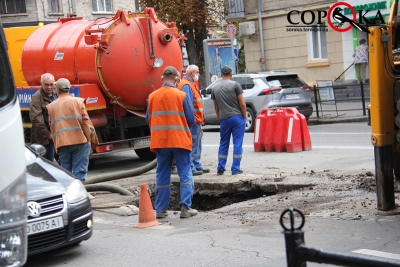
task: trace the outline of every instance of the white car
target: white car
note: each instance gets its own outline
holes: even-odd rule
[[[294,107],[308,119],[312,114],[313,110],[310,92],[311,88],[294,73],[283,71],[268,71],[270,72],[249,73],[233,74],[232,79],[240,84],[243,90],[244,99],[247,107],[246,132],[252,132],[254,129],[254,123],[255,119],[261,112],[264,108],[283,107]],[[220,123],[215,113],[213,101],[211,98],[211,92],[213,87],[218,85],[222,78],[220,78],[202,91],[204,106],[205,124],[218,125]]]

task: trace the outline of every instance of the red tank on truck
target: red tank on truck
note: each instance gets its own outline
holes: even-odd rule
[[[173,66],[179,70],[183,65],[181,45],[185,37],[180,35],[174,22],[165,23],[158,19],[154,9],[146,8],[142,13],[120,10],[112,17],[89,21],[74,17],[59,18],[57,22],[41,26],[18,27],[5,29],[13,73],[17,87],[25,132],[25,141],[29,143],[31,125],[29,118],[29,108],[31,97],[40,87],[40,78],[43,73],[48,72],[54,75],[56,80],[60,78],[68,78],[72,85],[71,94],[86,99],[86,106],[97,133],[100,144],[93,152],[90,159],[92,163],[96,158],[112,152],[134,149],[136,153],[141,159],[150,160],[155,158],[155,154],[150,151],[150,132],[145,118],[148,95],[162,85],[162,71],[167,66]]]

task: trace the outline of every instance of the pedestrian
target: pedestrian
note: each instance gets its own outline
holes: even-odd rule
[[[204,168],[200,160],[201,156],[202,146],[202,125],[204,125],[204,107],[201,94],[199,90],[195,84],[199,78],[199,70],[198,66],[194,65],[189,65],[186,70],[186,74],[179,84],[178,88],[187,94],[191,103],[193,103],[195,120],[194,124],[190,126],[190,130],[192,137],[191,167],[192,175],[200,175],[204,173],[209,173],[211,169]]]
[[[225,65],[221,70],[221,76],[222,80],[212,88],[211,99],[213,99],[215,111],[217,116],[220,121],[220,144],[218,154],[218,160],[217,175],[221,175],[225,172],[225,168],[227,160],[231,135],[232,135],[234,148],[233,153],[233,162],[231,168],[232,175],[243,173],[243,172],[240,168],[240,164],[243,152],[242,145],[245,131],[246,117],[246,105],[243,96],[243,91],[239,83],[231,80],[232,74],[232,69]]]
[[[59,98],[47,106],[49,114],[49,119],[51,128],[51,132],[54,142],[56,151],[59,155],[61,166],[73,173],[82,183],[85,181],[87,174],[91,145],[90,138],[90,120],[84,103],[85,99],[72,96],[69,92],[71,85],[68,79],[62,78],[56,82],[56,90]]]
[[[167,210],[170,199],[171,169],[173,158],[176,157],[176,164],[180,181],[180,204],[181,209],[180,218],[185,218],[197,215],[198,211],[191,208],[194,189],[193,178],[190,171],[191,161],[192,138],[190,132],[190,127],[194,122],[194,115],[193,106],[187,94],[177,89],[175,84],[179,83],[180,75],[178,71],[172,66],[168,66],[163,71],[163,86],[149,95],[146,118],[151,134],[150,150],[156,153],[157,160],[156,177],[156,189],[155,202],[156,218],[163,218],[168,215]]]
[[[30,120],[32,125],[31,132],[30,142],[42,145],[46,148],[46,154],[43,156],[50,161],[53,162],[55,157],[55,152],[53,140],[51,134],[48,118],[48,111],[46,106],[51,103],[57,99],[57,95],[55,91],[54,78],[53,74],[47,73],[41,74],[41,87],[38,91],[33,94],[30,104],[29,114]]]
[[[365,84],[366,78],[366,69],[368,62],[368,47],[366,44],[366,40],[362,38],[359,42],[359,47],[358,45],[353,53],[354,61],[356,72],[358,76],[358,83],[362,83]]]

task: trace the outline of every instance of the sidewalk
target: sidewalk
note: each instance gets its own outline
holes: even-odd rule
[[[323,104],[319,106],[318,118],[316,110],[314,103],[313,108],[314,110],[308,121],[308,125],[313,125],[333,123],[340,123],[363,122],[368,123],[368,114],[366,109],[365,115],[363,115],[362,104],[360,100],[355,101],[337,102],[335,107],[335,104]],[[369,102],[365,102],[365,108],[367,109]],[[320,109],[322,105],[322,110]]]

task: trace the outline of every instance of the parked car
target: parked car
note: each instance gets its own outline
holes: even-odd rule
[[[86,190],[81,181],[77,179],[69,172],[58,165],[51,162],[41,157],[45,152],[45,148],[40,145],[34,144],[30,146],[25,145],[25,156],[27,175],[27,184],[28,192],[27,196],[28,218],[27,228],[28,240],[28,256],[62,247],[68,245],[79,243],[84,240],[88,240],[92,236],[93,214],[90,201]]]
[[[312,114],[313,110],[310,92],[311,88],[304,81],[300,79],[296,73],[283,71],[268,71],[270,72],[247,73],[233,74],[232,79],[240,84],[243,90],[243,95],[247,106],[246,119],[246,132],[252,132],[254,129],[254,123],[255,119],[263,109],[277,107],[294,107],[308,119]],[[205,124],[219,125],[219,121],[215,113],[213,102],[211,95],[212,88],[221,82],[221,77],[202,91],[204,104]]]

